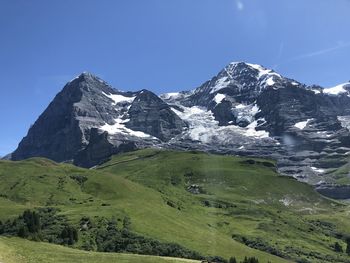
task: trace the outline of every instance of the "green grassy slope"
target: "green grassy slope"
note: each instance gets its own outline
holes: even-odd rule
[[[200,261],[151,256],[134,255],[130,254],[108,253],[89,252],[46,243],[42,243],[30,241],[18,238],[0,238],[0,262],[5,263],[72,263],[70,262],[79,263],[99,263],[103,262],[116,263],[138,263],[142,262],[147,263],[178,263],[185,262],[194,263]]]
[[[270,161],[226,156],[219,156],[202,153],[165,151],[147,149],[113,157],[111,161],[94,170],[87,170],[64,164],[59,164],[43,159],[32,159],[15,163],[6,161],[0,162],[0,220],[16,216],[24,209],[39,206],[55,206],[74,223],[78,222],[83,215],[92,218],[100,216],[122,218],[127,215],[131,218],[133,231],[165,242],[175,242],[205,255],[235,256],[240,259],[246,256],[256,256],[263,262],[285,262],[285,260],[262,251],[263,250],[293,259],[306,258],[313,262],[319,262],[327,256],[334,262],[341,262],[347,260],[345,254],[335,253],[331,247],[336,240],[344,246],[338,235],[350,233],[350,224],[347,220],[349,207],[321,197],[310,186],[276,174]],[[83,184],[76,179],[83,176],[86,180]],[[187,190],[192,185],[192,192],[199,191],[198,195]]]

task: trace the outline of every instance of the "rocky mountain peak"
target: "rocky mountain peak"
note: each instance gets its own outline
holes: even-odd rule
[[[114,93],[118,91],[114,89],[109,85],[109,84],[97,76],[89,72],[84,72],[79,75],[70,81],[66,84],[63,90],[67,89],[67,90],[72,92],[74,89],[78,89],[82,91],[95,93],[96,92]]]
[[[77,80],[80,81],[85,81],[98,80],[103,82],[105,82],[96,75],[90,72],[85,71],[81,73],[76,77],[72,80],[70,82]]]
[[[131,129],[136,131],[140,131],[153,136],[162,140],[167,141],[174,137],[176,135],[181,133],[184,127],[186,127],[186,123],[177,116],[171,109],[167,103],[166,103],[155,94],[147,90],[143,90],[138,93],[131,106],[128,113],[130,121],[125,125]]]
[[[231,62],[219,73],[227,73],[223,75],[227,75],[233,79],[239,78],[241,76],[245,75],[249,75],[253,77],[259,78],[261,75],[269,73],[273,73],[273,71],[266,68],[260,65],[243,62]]]
[[[238,82],[243,85],[247,84],[251,82],[263,81],[267,78],[272,78],[267,84],[272,86],[272,80],[279,78],[283,78],[282,76],[271,69],[268,69],[260,65],[243,62],[232,62],[225,67],[217,76],[218,80],[223,77],[226,77],[231,80],[234,80]]]
[[[218,104],[230,101],[234,103],[249,104],[256,102],[258,96],[265,90],[270,88],[275,89],[284,88],[288,86],[303,87],[303,85],[296,81],[284,77],[272,70],[259,65],[242,62],[233,62],[229,64],[215,76],[192,91],[179,93],[171,93],[160,95],[166,102],[175,102],[180,101],[187,106],[195,105],[215,107]]]

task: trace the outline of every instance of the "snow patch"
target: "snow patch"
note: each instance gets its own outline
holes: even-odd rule
[[[216,92],[222,89],[227,87],[230,82],[230,81],[227,77],[223,77],[219,79],[215,82],[215,85],[210,92],[211,94]]]
[[[266,81],[266,85],[271,86],[272,86],[276,83],[275,82],[272,77],[269,77]]]
[[[301,130],[303,130],[312,119],[308,119],[305,121],[298,122],[294,124],[295,127]]]
[[[247,127],[246,136],[253,137],[261,138],[265,138],[269,137],[269,133],[264,130],[256,130],[257,127],[261,125],[258,125],[258,121],[256,119],[255,121],[248,125]]]
[[[350,88],[350,83],[344,83],[339,85],[338,85],[334,87],[326,88],[323,90],[323,93],[333,95],[337,95],[349,92],[344,88]]]
[[[311,167],[312,170],[318,173],[323,173],[326,171],[324,169],[313,167]]]
[[[320,94],[322,92],[320,90],[316,89],[311,89],[311,91],[312,91],[316,94]]]
[[[226,96],[223,94],[218,93],[214,98],[214,100],[216,103],[217,104],[221,103],[221,102]]]
[[[116,105],[121,102],[125,102],[132,103],[134,101],[135,97],[136,96],[132,97],[127,97],[122,95],[116,94],[107,94],[103,92],[102,91],[103,95],[104,95],[109,98],[113,100],[113,105]]]
[[[273,70],[267,69],[265,68],[260,65],[256,64],[246,63],[246,64],[255,69],[258,70],[258,77],[260,78],[265,75],[274,75],[281,78],[281,75],[277,73],[272,71]]]
[[[150,135],[140,131],[135,131],[125,127],[125,123],[129,121],[129,119],[125,119],[117,118],[118,119],[114,119],[115,123],[111,125],[106,123],[98,129],[109,132],[107,133],[110,134],[115,134],[120,133],[142,138],[152,138],[154,137]]]
[[[246,107],[248,106],[243,104],[239,104],[234,107],[237,109],[241,109]]]

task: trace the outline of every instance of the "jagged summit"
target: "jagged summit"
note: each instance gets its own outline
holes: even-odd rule
[[[249,63],[240,61],[242,62],[232,62],[227,65],[224,69],[228,74],[229,76],[230,74],[233,79],[233,77],[243,73],[244,74],[254,74],[258,76],[259,78],[264,75],[268,74],[272,74],[280,77],[282,76],[274,71],[275,70],[270,69],[258,64]]]
[[[233,95],[237,97],[238,102],[248,103],[253,103],[260,94],[263,91],[268,88],[277,89],[289,86],[304,88],[304,85],[294,80],[284,77],[273,70],[269,69],[257,64],[242,62],[231,62],[225,67],[215,76],[197,88],[191,91],[176,93],[170,93],[162,94],[161,97],[169,102],[188,98],[188,101],[195,101],[195,103],[205,106],[208,102],[208,98],[216,102],[225,95]],[[215,96],[219,94],[219,98]]]
[[[108,83],[96,75],[90,72],[84,71],[68,82],[66,85],[70,85],[70,84],[74,83],[74,84],[82,82],[91,82],[96,81],[104,84],[111,87]]]
[[[84,80],[89,79],[101,79],[98,76],[93,73],[86,71],[84,71],[78,75],[70,81],[68,82],[72,82],[74,80],[79,79],[81,80],[86,79]]]

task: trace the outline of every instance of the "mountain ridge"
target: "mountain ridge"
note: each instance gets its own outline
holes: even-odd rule
[[[241,62],[232,62],[212,78],[193,90],[157,95],[147,90],[132,92],[119,91],[93,74],[85,72],[66,84],[31,128],[12,155],[12,160],[19,160],[34,156],[46,157],[60,162],[67,161],[85,167],[91,167],[107,160],[111,154],[149,147],[156,147],[187,150],[192,149],[225,154],[264,157],[276,159],[281,173],[292,176],[315,185],[328,184],[337,184],[337,179],[327,175],[333,170],[345,164],[350,153],[350,136],[349,132],[350,114],[350,92],[346,83],[336,88],[323,89],[319,86],[308,86],[292,79],[286,78],[277,73],[260,65]]]

